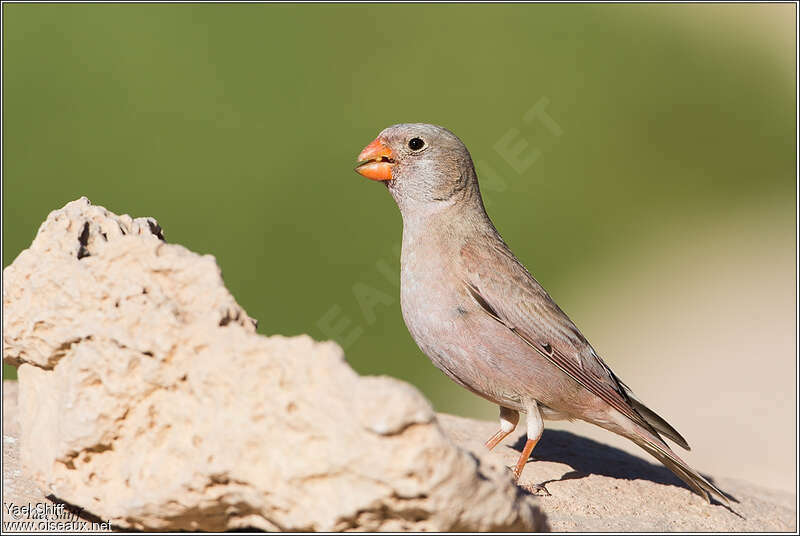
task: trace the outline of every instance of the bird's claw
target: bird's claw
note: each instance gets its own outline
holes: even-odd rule
[[[511,472],[514,483],[518,483],[520,477],[522,472],[520,468],[515,466],[508,466],[505,468]]]
[[[551,496],[551,493],[547,489],[544,484],[531,484],[527,486],[528,490],[537,495],[547,496]]]
[[[545,483],[538,484],[534,484],[530,483],[524,485],[519,483],[519,479],[521,471],[519,473],[516,467],[508,467],[508,470],[511,471],[514,483],[525,489],[533,494],[540,496],[552,496],[550,492],[546,489]]]

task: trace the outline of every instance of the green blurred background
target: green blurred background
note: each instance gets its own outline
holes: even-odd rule
[[[28,246],[47,213],[82,195],[114,212],[158,218],[168,240],[217,257],[229,289],[266,334],[301,334],[340,341],[356,371],[404,378],[423,390],[439,410],[494,419],[496,409],[446,380],[417,349],[403,325],[396,286],[401,219],[386,190],[352,172],[356,155],[382,128],[397,122],[431,122],[449,127],[467,144],[482,174],[486,206],[507,242],[620,374],[642,397],[685,423],[696,420],[697,406],[676,401],[683,377],[697,374],[697,362],[711,363],[709,374],[729,367],[731,352],[719,350],[719,341],[750,336],[752,318],[733,318],[720,324],[712,341],[702,332],[692,344],[684,333],[737,307],[767,317],[777,333],[751,335],[760,343],[777,340],[767,384],[745,394],[749,370],[731,387],[704,375],[706,405],[726,393],[734,401],[780,390],[773,384],[794,371],[795,54],[793,5],[385,5],[3,5],[3,267]],[[506,135],[522,139],[541,156],[520,173],[494,147]],[[667,348],[673,366],[654,378],[652,366],[665,360],[627,345],[637,338]],[[537,103],[543,103],[561,133],[522,116]],[[734,411],[722,402],[707,412],[722,420]],[[652,318],[632,336],[631,319]],[[715,295],[702,298],[702,289],[722,281]],[[703,265],[720,267],[718,271],[697,272]],[[763,411],[775,415],[773,400]],[[765,295],[761,283],[776,287]],[[15,371],[4,365],[6,379]]]

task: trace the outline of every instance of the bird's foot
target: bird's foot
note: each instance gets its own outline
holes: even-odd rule
[[[518,482],[524,469],[524,466],[516,465],[514,466],[507,466],[507,469],[512,473],[512,477],[515,483],[519,483]]]
[[[517,483],[521,475],[522,469],[522,468],[518,466],[513,466],[515,467],[509,467],[509,469],[512,473],[512,477],[515,483]]]
[[[525,486],[526,489],[535,495],[546,496],[551,496],[551,494],[546,488],[544,483],[540,484],[529,484]]]
[[[551,493],[547,489],[545,485],[547,483],[535,484],[531,483],[521,484],[519,482],[521,471],[516,467],[508,467],[509,471],[511,471],[513,480],[516,484],[532,494],[540,496],[551,496]]]

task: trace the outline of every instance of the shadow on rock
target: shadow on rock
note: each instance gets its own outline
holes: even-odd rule
[[[532,457],[533,463],[537,460],[564,463],[572,467],[573,471],[568,472],[557,480],[568,480],[582,478],[592,474],[597,474],[614,478],[631,480],[640,479],[648,480],[655,483],[690,488],[667,468],[659,464],[651,463],[617,448],[566,431],[546,429],[535,449]],[[513,448],[521,453],[527,438],[523,435],[514,443]],[[713,483],[713,479],[704,474],[703,476]],[[729,496],[733,501],[738,502],[735,498]]]

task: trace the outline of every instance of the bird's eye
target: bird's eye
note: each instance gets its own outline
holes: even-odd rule
[[[415,137],[411,139],[410,139],[408,143],[409,148],[414,151],[417,151],[421,149],[425,146],[425,143],[421,138]]]

